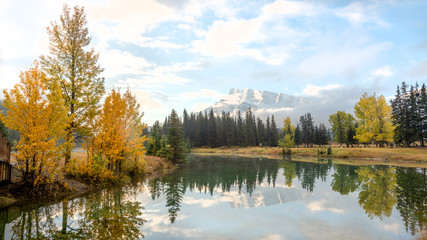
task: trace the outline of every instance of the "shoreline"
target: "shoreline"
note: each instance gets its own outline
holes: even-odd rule
[[[196,148],[192,150],[192,154],[215,155],[225,155],[261,157],[280,159],[287,156],[300,158],[305,157],[328,158],[354,165],[357,164],[362,164],[389,165],[407,167],[427,167],[427,148],[368,148],[360,147],[346,148],[332,147],[332,152],[329,156],[326,152],[328,147],[318,148],[291,148],[292,154],[290,155],[281,155],[282,148],[266,147],[223,147],[219,148]]]
[[[59,202],[67,198],[74,198],[103,189],[117,186],[121,186],[129,183],[134,179],[151,179],[160,176],[176,169],[176,167],[166,161],[166,160],[159,157],[150,156],[146,156],[147,168],[145,172],[139,175],[131,176],[126,175],[129,179],[118,182],[119,183],[109,182],[90,184],[80,179],[64,177],[61,181],[62,183],[66,183],[70,189],[66,189],[62,188],[53,190],[48,196],[30,196],[23,194],[16,193],[20,190],[25,190],[22,183],[12,183],[0,185],[0,209],[16,206],[18,207],[30,204],[34,201],[34,197],[38,197],[38,203],[52,203]],[[10,192],[15,190],[15,194]]]

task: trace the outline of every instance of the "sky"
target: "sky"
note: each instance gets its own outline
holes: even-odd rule
[[[84,6],[87,17],[91,45],[100,55],[99,63],[104,69],[105,84],[107,91],[115,88],[130,89],[136,97],[144,114],[143,121],[151,125],[155,120],[163,120],[172,108],[180,112],[185,108],[189,111],[199,111],[214,104],[233,88],[248,88],[282,93],[310,98],[330,114],[340,110],[353,112],[353,107],[363,93],[382,95],[391,100],[402,80],[411,85],[427,83],[427,1],[373,1],[354,1],[326,0],[322,1],[212,0],[87,0],[81,1],[35,0],[0,0],[0,89],[11,89],[19,80],[19,73],[29,68],[33,62],[41,56],[49,54],[49,40],[46,29],[51,23],[59,20],[64,4]]]

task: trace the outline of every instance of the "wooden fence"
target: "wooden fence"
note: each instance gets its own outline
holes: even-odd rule
[[[10,181],[11,179],[11,167],[12,167],[10,163],[5,161],[0,161],[0,182],[6,181]]]
[[[10,181],[11,177],[11,173],[10,154],[10,150],[11,150],[9,142],[2,136],[0,134],[0,182],[6,181]]]

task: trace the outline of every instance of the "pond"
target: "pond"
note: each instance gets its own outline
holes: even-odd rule
[[[191,155],[187,166],[171,173],[154,179],[141,181],[118,188],[106,189],[75,198],[48,205],[38,204],[19,208],[15,207],[0,210],[0,239],[136,239],[140,238],[157,239],[410,239],[417,238],[421,230],[427,227],[427,168],[411,168],[376,165],[355,166],[335,163],[331,160],[310,158],[294,162],[292,158],[277,159],[219,156],[203,156]]]

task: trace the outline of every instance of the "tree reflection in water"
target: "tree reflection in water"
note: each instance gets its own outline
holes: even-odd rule
[[[396,203],[396,173],[394,167],[382,166],[364,166],[357,170],[360,183],[359,203],[371,219],[376,216],[382,220],[384,216],[391,217],[392,210]]]
[[[195,161],[190,158],[188,166],[172,174],[152,180],[148,183],[151,195],[153,200],[163,195],[166,197],[166,206],[168,209],[170,222],[174,223],[178,214],[182,200],[186,190],[203,192],[212,195],[216,188],[220,189],[224,192],[230,192],[231,188],[236,188],[240,194],[243,188],[250,196],[256,188],[257,184],[260,185],[266,180],[267,184],[274,186],[275,184],[279,169],[279,161],[276,159],[252,158],[242,158],[232,159],[224,157],[218,157],[212,156],[210,157],[200,157]]]
[[[394,206],[398,210],[408,231],[414,235],[417,231],[422,230],[427,222],[427,174],[425,168],[408,168],[384,166],[355,166],[339,164],[334,164],[329,160],[320,159],[316,162],[293,161],[289,158],[278,160],[274,159],[256,158],[202,156],[192,156],[187,167],[178,170],[171,174],[133,185],[129,185],[119,189],[108,189],[82,197],[70,200],[65,200],[58,204],[21,210],[12,223],[12,239],[135,239],[143,237],[141,231],[144,221],[142,217],[143,208],[140,203],[134,200],[138,192],[146,191],[147,186],[153,200],[166,197],[165,206],[168,210],[169,220],[172,224],[178,221],[178,215],[182,208],[181,205],[186,191],[197,191],[212,195],[217,191],[224,192],[236,191],[251,196],[257,187],[266,185],[274,187],[278,184],[284,184],[288,187],[297,188],[302,188],[309,192],[315,191],[316,183],[330,181],[330,188],[344,196],[354,192],[357,196],[359,205],[371,219],[377,218],[382,219],[391,216]],[[0,217],[0,235],[4,234],[5,224]],[[283,183],[276,183],[279,172],[283,177]]]
[[[240,194],[243,188],[250,196],[258,185],[266,181],[268,185],[275,186],[278,173],[281,170],[284,177],[285,185],[290,187],[297,178],[303,188],[310,192],[314,191],[316,181],[327,181],[329,172],[334,169],[331,178],[331,189],[343,195],[358,191],[359,204],[370,218],[378,217],[382,219],[391,215],[393,207],[397,204],[397,208],[401,214],[407,227],[414,234],[417,228],[422,229],[423,224],[427,222],[426,215],[427,183],[425,169],[407,168],[397,168],[386,166],[357,166],[338,164],[332,164],[331,160],[319,159],[318,163],[293,161],[288,158],[280,160],[257,158],[239,158],[235,160],[228,157],[218,157],[210,156],[202,157],[198,156],[196,160],[190,159],[188,167],[168,176],[152,180],[148,184],[153,200],[163,195],[166,197],[166,206],[169,212],[170,223],[174,223],[181,206],[183,196],[187,190],[203,192],[211,194],[217,188],[229,193],[232,188],[236,188]]]
[[[360,184],[356,170],[358,167],[346,165],[335,165],[334,168],[335,168],[335,172],[332,176],[332,182],[331,184],[332,188],[335,192],[339,192],[342,195],[348,195],[348,194],[357,190]]]
[[[397,207],[405,223],[406,231],[410,230],[413,236],[418,228],[421,232],[426,226],[427,222],[427,169],[411,168],[396,168],[397,180],[397,186],[396,190],[397,194]]]
[[[142,208],[139,202],[130,200],[133,198],[123,189],[108,189],[85,197],[72,200],[65,200],[60,204],[52,205],[21,212],[21,216],[13,222],[12,231],[12,239],[135,239],[143,237],[141,230],[144,221],[141,217],[142,213]],[[60,217],[62,221],[55,221],[55,219],[59,220]],[[61,225],[56,223],[61,222]]]

